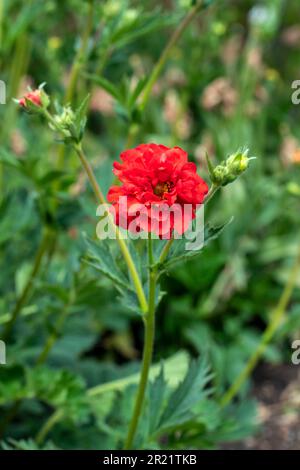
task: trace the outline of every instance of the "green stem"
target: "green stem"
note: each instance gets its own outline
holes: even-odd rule
[[[63,414],[61,410],[59,410],[51,415],[49,419],[46,421],[44,425],[38,433],[35,439],[37,444],[42,444],[45,438],[53,427],[61,418]]]
[[[54,329],[55,330],[48,338],[43,348],[36,361],[36,365],[39,365],[44,364],[48,357],[61,331],[67,316],[68,316],[70,304],[71,304],[71,295],[70,298],[66,305],[64,307],[58,319]]]
[[[91,184],[94,193],[98,201],[105,206],[109,222],[116,235],[116,238],[132,279],[140,305],[141,309],[145,315],[148,310],[148,306],[141,281],[131,255],[127,246],[127,245],[122,237],[118,228],[115,224],[112,216],[109,210],[109,207],[97,181],[92,168],[87,159],[82,148],[81,142],[73,145],[73,146],[79,158]],[[55,129],[60,130],[57,126],[57,124],[49,112],[45,109],[43,109],[43,113],[47,120],[52,124]]]
[[[145,328],[144,333],[144,344],[142,366],[140,378],[133,414],[129,426],[128,434],[125,443],[124,449],[128,450],[132,448],[134,439],[137,429],[140,416],[142,411],[151,363],[152,359],[155,331],[155,303],[156,281],[157,278],[156,269],[152,267],[153,263],[153,258],[152,241],[150,236],[148,241],[149,271],[149,299],[148,303],[149,307],[148,312],[144,319]]]
[[[87,50],[88,46],[89,38],[93,28],[94,12],[94,0],[91,0],[90,2],[88,14],[84,31],[81,40],[81,45],[76,54],[71,70],[70,77],[67,88],[65,94],[64,100],[64,104],[66,105],[72,102],[76,89],[79,77],[84,64],[84,61],[87,54]],[[58,156],[57,165],[58,169],[63,168],[65,156],[66,148],[65,146],[61,146]]]
[[[93,28],[94,12],[94,0],[90,0],[89,10],[85,27],[81,41],[81,45],[77,52],[72,67],[68,87],[65,95],[64,104],[67,104],[71,102],[74,96],[79,76],[84,63],[85,58],[87,53],[89,38]]]
[[[160,255],[159,260],[159,264],[162,264],[166,259],[168,255],[172,245],[174,241],[174,238],[170,238],[166,244],[165,244],[163,249]]]
[[[107,215],[112,227],[115,232],[117,241],[126,263],[133,282],[140,305],[142,312],[146,314],[148,307],[147,301],[144,292],[142,284],[135,265],[126,243],[122,238],[119,230],[114,223],[113,219],[104,196],[98,184],[94,174],[93,170],[86,157],[82,149],[81,143],[74,146],[77,153],[86,172],[94,192],[97,198],[101,204],[107,206]]]
[[[220,188],[220,186],[213,183],[210,188],[209,191],[206,196],[204,202],[206,204],[213,198],[216,193]]]
[[[183,19],[174,32],[170,38],[167,44],[161,54],[158,61],[154,67],[152,71],[148,81],[145,87],[140,105],[140,109],[143,111],[148,101],[153,87],[161,71],[164,66],[171,51],[174,46],[178,41],[185,30],[189,25],[192,21],[200,9],[202,5],[202,1],[199,1],[190,11]]]
[[[7,95],[7,109],[5,115],[5,119],[2,120],[0,133],[1,135],[1,141],[4,142],[9,139],[11,132],[15,125],[16,106],[11,99],[17,95],[22,76],[23,76],[27,68],[30,51],[30,42],[27,34],[25,31],[18,39],[15,46],[8,84]],[[5,169],[2,163],[0,165],[0,199],[1,201],[5,191]]]
[[[3,34],[4,16],[4,0],[0,0],[0,51],[3,51]],[[0,56],[0,65],[2,65],[2,53]]]
[[[140,111],[144,111],[150,97],[153,87],[161,72],[165,64],[172,49],[178,41],[185,30],[189,25],[192,21],[200,9],[202,5],[202,1],[200,0],[190,11],[183,19],[174,32],[163,50],[157,62],[153,68],[148,81],[144,89],[141,101],[139,107]],[[139,129],[139,125],[135,123],[130,123],[126,144],[126,148],[130,148],[133,144]]]
[[[14,418],[17,413],[18,412],[21,405],[21,401],[19,400],[18,400],[14,402],[8,411],[6,415],[0,424],[0,438],[2,439],[3,436],[5,431],[10,423]]]
[[[12,313],[11,317],[4,330],[2,337],[3,340],[6,341],[10,335],[13,327],[20,313],[22,308],[26,302],[29,296],[32,286],[37,275],[39,271],[44,255],[47,250],[51,234],[46,230],[42,237],[35,259],[31,273],[29,278],[20,296],[17,301],[14,309]]]
[[[253,354],[248,361],[246,365],[229,389],[224,395],[221,400],[221,406],[227,406],[238,393],[244,383],[250,375],[268,346],[281,324],[296,284],[300,269],[300,249],[284,289],[277,305],[271,316],[270,321],[264,333],[263,334],[260,342]]]
[[[174,238],[170,238],[166,244],[165,245],[162,251],[159,259],[158,264],[162,264],[166,259],[168,255],[174,241]],[[205,205],[206,204],[213,198],[217,191],[220,187],[218,185],[212,184],[206,197],[204,201]]]
[[[50,335],[36,361],[36,366],[38,366],[45,363],[52,348],[55,343],[62,328],[65,320],[68,313],[69,308],[74,299],[73,291],[71,289],[69,300],[65,306],[55,326],[55,332]],[[13,403],[12,407],[3,421],[0,425],[0,437],[2,436],[8,426],[17,414],[23,401],[19,400]],[[50,429],[55,423],[56,419],[52,424],[52,419],[48,419],[51,423]],[[48,430],[47,428],[46,432],[47,434]]]

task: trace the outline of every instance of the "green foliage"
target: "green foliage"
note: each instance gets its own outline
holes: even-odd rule
[[[197,164],[199,173],[209,183],[210,173],[238,148],[248,147],[257,158],[245,175],[220,190],[205,208],[204,246],[194,251],[185,251],[186,239],[176,240],[160,271],[160,287],[156,293],[156,330],[155,353],[144,409],[136,438],[137,448],[183,449],[220,448],[227,442],[240,440],[257,432],[256,402],[249,398],[251,383],[247,380],[232,405],[222,408],[219,401],[258,345],[264,329],[286,283],[299,243],[299,107],[291,104],[291,84],[299,72],[297,44],[292,44],[291,27],[295,28],[299,7],[298,0],[287,2],[282,16],[282,1],[232,2],[225,10],[221,2],[204,1],[199,20],[193,21],[170,52],[142,113],[140,105],[150,74],[175,28],[195,2],[172,2],[172,8],[158,2],[107,1],[95,2],[92,27],[85,52],[76,63],[78,77],[70,105],[74,111],[73,140],[82,142],[105,193],[113,182],[112,164],[128,143],[154,142],[183,147]],[[41,115],[27,115],[11,100],[20,96],[28,79],[34,88],[46,80],[52,110],[61,120],[71,118],[57,103],[65,102],[66,83],[81,48],[89,3],[78,0],[33,2],[5,0],[0,18],[0,77],[7,85],[7,104],[0,107],[1,128],[0,159],[0,339],[27,285],[39,246],[47,233],[47,249],[7,343],[7,365],[0,365],[0,429],[3,425],[2,449],[122,449],[133,407],[139,376],[143,330],[136,293],[116,243],[95,239],[96,204],[77,157],[69,145],[59,165],[62,143],[53,142],[53,135]],[[289,304],[289,312],[262,358],[270,364],[290,362],[290,345],[300,327],[299,292],[300,278]],[[146,244],[141,240],[126,242],[148,295]],[[53,417],[58,417],[41,443],[36,443],[36,436]],[[165,241],[153,240],[155,262],[159,257]],[[210,168],[205,164],[205,153],[210,154]]]

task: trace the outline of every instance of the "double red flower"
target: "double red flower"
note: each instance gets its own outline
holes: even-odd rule
[[[187,153],[178,147],[170,148],[163,145],[151,144],[142,144],[135,148],[124,151],[121,155],[122,163],[114,162],[114,173],[123,184],[119,186],[112,186],[108,193],[108,201],[112,203],[115,210],[115,223],[129,230],[143,230],[147,232],[151,231],[164,238],[170,238],[174,228],[180,235],[188,229],[191,221],[195,216],[197,205],[202,203],[208,191],[208,187],[204,180],[197,174],[195,164],[188,161]],[[124,196],[127,196],[126,205],[123,204]]]

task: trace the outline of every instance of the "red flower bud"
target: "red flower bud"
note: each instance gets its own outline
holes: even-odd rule
[[[36,90],[28,92],[23,98],[19,99],[19,105],[22,107],[26,108],[27,106],[26,100],[30,101],[33,105],[40,107],[42,106],[41,95],[41,89],[36,89]]]

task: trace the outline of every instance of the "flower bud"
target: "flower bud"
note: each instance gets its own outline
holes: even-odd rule
[[[28,111],[34,112],[38,112],[42,109],[46,109],[49,105],[50,104],[50,100],[48,96],[44,91],[43,88],[44,84],[43,83],[40,87],[34,90],[29,90],[21,99],[17,100],[15,100],[20,106]]]
[[[248,167],[249,163],[248,150],[247,150],[243,152],[239,151],[236,153],[230,156],[226,161],[226,163],[229,173],[238,176],[245,171]]]
[[[61,113],[54,116],[54,120],[57,126],[57,128],[63,131],[65,130],[69,130],[71,125],[73,124],[75,119],[75,115],[72,109],[68,106],[64,107]]]
[[[213,167],[207,155],[207,160],[210,176],[213,183],[217,186],[224,186],[232,182],[248,168],[249,162],[252,159],[248,157],[248,150],[244,151],[238,151],[234,154],[230,155],[227,159],[220,164],[215,167]]]
[[[37,90],[31,91],[26,94],[25,94],[23,98],[19,99],[19,103],[21,107],[27,108],[28,106],[28,102],[35,106],[41,107],[42,106],[41,97],[41,92],[38,88]]]
[[[219,185],[222,185],[224,181],[228,178],[228,170],[225,165],[219,164],[221,165],[216,166],[213,171],[213,182]]]

